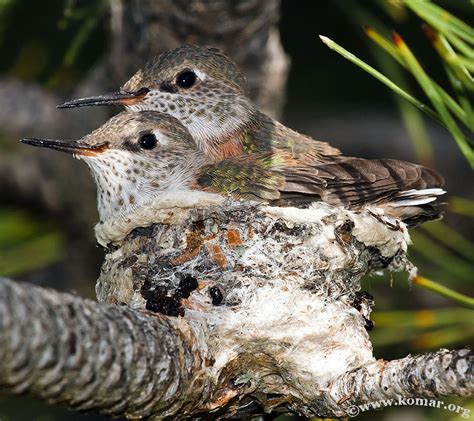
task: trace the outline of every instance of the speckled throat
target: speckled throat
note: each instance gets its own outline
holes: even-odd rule
[[[207,156],[217,159],[222,159],[236,155],[242,151],[242,138],[246,129],[250,124],[254,125],[259,113],[247,98],[231,92],[218,93],[204,90],[196,92],[187,96],[183,95],[177,96],[164,92],[150,91],[142,101],[125,107],[132,111],[150,110],[168,114],[178,119],[188,129],[197,145]]]
[[[162,152],[159,160],[131,154],[124,150],[110,150],[94,157],[81,157],[90,168],[97,186],[97,206],[101,222],[110,218],[123,218],[148,204],[160,195],[168,191],[181,191],[189,189],[194,177],[195,169],[201,166],[207,159],[201,152],[182,154],[177,153],[169,154]]]

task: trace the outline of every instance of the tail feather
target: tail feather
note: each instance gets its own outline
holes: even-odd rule
[[[395,207],[410,206],[417,206],[427,204],[432,202],[436,200],[438,196],[442,195],[447,192],[440,188],[428,188],[418,190],[414,189],[403,191],[399,193],[394,197],[393,197],[391,202],[391,206]]]

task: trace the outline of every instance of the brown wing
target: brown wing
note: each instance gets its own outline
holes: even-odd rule
[[[341,154],[339,150],[325,142],[316,140],[292,130],[289,128],[261,113],[257,112],[242,140],[243,150],[248,153],[257,154],[268,152],[278,155],[285,155],[291,159],[299,161],[301,165],[317,165],[334,159]]]
[[[397,160],[368,160],[356,158],[342,158],[336,162],[309,167],[287,167],[281,170],[285,176],[285,184],[281,190],[282,198],[296,202],[307,202],[312,196],[332,204],[356,207],[364,204],[390,200],[403,191],[415,189],[441,188],[444,182],[443,178],[434,171],[419,165]]]

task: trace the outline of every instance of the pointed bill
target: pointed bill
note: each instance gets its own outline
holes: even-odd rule
[[[29,138],[23,138],[21,142],[32,146],[48,148],[64,152],[77,155],[90,156],[94,156],[99,154],[103,152],[108,149],[108,144],[104,143],[92,145],[90,145],[81,140],[77,141],[53,140],[49,139]]]
[[[147,88],[142,88],[134,92],[123,92],[119,91],[96,96],[77,99],[69,101],[57,106],[57,108],[71,108],[91,106],[121,105],[132,105],[137,103],[144,99],[144,98],[149,91]]]

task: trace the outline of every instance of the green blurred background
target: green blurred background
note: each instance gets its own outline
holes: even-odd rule
[[[410,75],[399,71],[396,64],[385,57],[364,34],[360,25],[383,26],[400,32],[430,76],[448,90],[449,82],[438,55],[420,29],[421,19],[406,9],[392,7],[388,1],[366,0],[303,0],[297,1],[283,0],[280,28],[283,46],[293,61],[287,87],[287,100],[282,120],[291,127],[319,139],[330,141],[348,156],[398,158],[427,163],[440,171],[446,177],[447,208],[444,220],[430,223],[413,231],[414,244],[408,253],[420,274],[462,293],[472,296],[474,272],[474,193],[472,172],[449,132],[414,108],[396,99],[388,89],[370,76],[323,45],[317,35],[325,34],[380,70],[390,72],[418,98],[425,100],[424,94]],[[67,98],[87,72],[100,61],[108,48],[109,36],[108,4],[107,0],[93,1],[49,0],[43,3],[21,0],[0,0],[0,76],[37,83]],[[94,246],[92,226],[70,226],[68,213],[47,214],[36,204],[2,196],[0,207],[0,275],[93,297],[103,252]],[[371,333],[376,357],[392,359],[446,347],[472,346],[474,334],[472,311],[427,290],[409,285],[407,274],[384,275],[365,278],[362,288],[374,296],[376,303],[373,315],[375,327]],[[22,397],[0,396],[0,420],[101,420],[99,416],[78,414]],[[388,420],[402,417],[413,420],[434,419],[455,419],[457,415],[444,411],[407,407],[360,415],[361,419],[379,418]],[[25,152],[16,135],[0,129],[0,162],[20,163]],[[474,15],[470,0],[436,2],[468,23]],[[84,203],[82,208],[67,211],[88,214],[95,212],[94,203]],[[88,230],[85,242],[74,242],[75,232]],[[58,111],[58,119],[76,119],[78,114]],[[78,273],[70,274],[77,261],[88,267]],[[30,136],[48,134],[48,127],[38,127]],[[474,409],[471,401],[451,399],[450,401]],[[72,162],[81,174],[87,174],[87,168]]]

